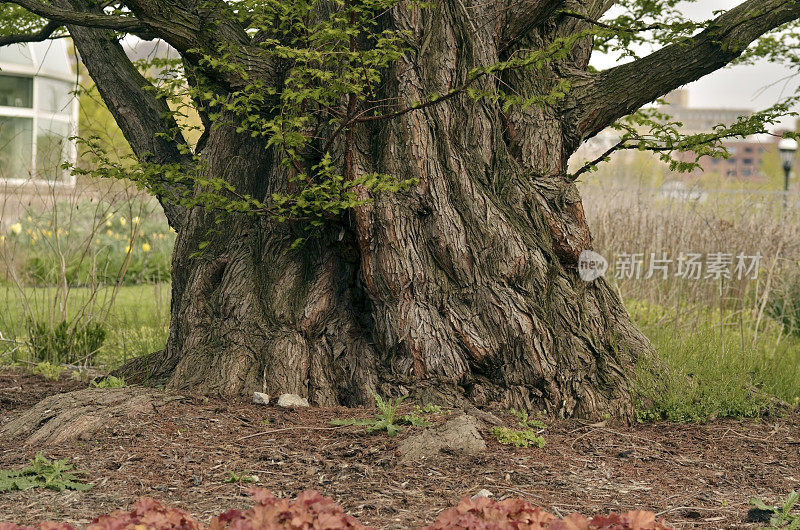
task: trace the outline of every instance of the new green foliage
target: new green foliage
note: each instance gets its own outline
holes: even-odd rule
[[[759,510],[773,514],[770,518],[769,527],[764,527],[768,530],[776,530],[780,529],[789,530],[796,530],[800,528],[800,514],[794,509],[800,499],[800,494],[796,491],[792,490],[781,502],[779,506],[768,506],[761,500],[757,498],[750,499],[750,504],[754,506]]]
[[[90,489],[93,485],[84,483],[79,476],[81,472],[74,469],[73,465],[67,464],[67,460],[48,460],[40,451],[28,466],[15,470],[0,470],[0,492],[4,492],[16,490],[24,490],[34,488],[46,488],[61,491],[67,490],[84,491]]]

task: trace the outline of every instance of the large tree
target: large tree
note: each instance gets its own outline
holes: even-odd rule
[[[565,416],[631,415],[630,385],[636,360],[652,353],[648,341],[631,322],[619,298],[602,278],[587,283],[578,277],[577,257],[593,243],[568,159],[584,141],[675,88],[739,60],[761,55],[792,58],[793,24],[800,15],[799,0],[748,0],[706,22],[683,19],[671,0],[445,0],[433,3],[390,0],[14,0],[2,3],[2,44],[69,36],[137,158],[137,163],[103,172],[135,178],[157,196],[178,236],[174,252],[170,335],[165,348],[124,368],[176,388],[195,388],[228,396],[254,390],[297,393],[320,405],[370,403],[372,393],[406,393],[538,409]],[[181,54],[180,65],[157,65],[177,74],[150,80],[125,56],[121,38],[163,39]],[[652,119],[638,113],[617,148],[639,147],[668,152],[689,144]],[[189,146],[176,118],[180,102],[191,105],[204,124],[200,142]],[[599,72],[588,65],[593,51],[643,50],[624,64]],[[733,129],[693,140],[696,144],[761,128],[775,112]],[[90,140],[85,147],[102,158]]]

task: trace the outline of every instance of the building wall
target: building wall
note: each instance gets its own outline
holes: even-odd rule
[[[42,202],[35,197],[54,197],[74,186],[74,176],[60,166],[66,161],[75,163],[77,155],[76,141],[69,139],[77,134],[78,114],[78,99],[75,93],[77,82],[65,42],[60,40],[0,47],[0,207],[0,225],[8,225],[28,206]]]

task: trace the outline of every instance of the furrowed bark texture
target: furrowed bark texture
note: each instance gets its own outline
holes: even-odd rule
[[[298,251],[286,251],[297,232],[264,219],[232,218],[219,227],[201,210],[190,212],[178,238],[174,260],[172,322],[168,347],[127,371],[143,371],[175,388],[195,388],[227,395],[253,391],[300,393],[319,405],[370,403],[372,390],[385,394],[409,393],[457,403],[494,404],[546,410],[559,415],[632,417],[629,386],[636,357],[651,354],[648,342],[631,323],[619,299],[602,279],[588,284],[578,279],[577,255],[592,244],[577,189],[564,178],[568,153],[564,145],[561,117],[551,108],[532,107],[503,114],[497,104],[462,96],[385,122],[366,123],[354,132],[351,172],[379,171],[420,181],[411,191],[373,196],[371,203],[352,212],[344,226],[336,226]],[[470,69],[502,60],[496,36],[496,10],[481,4],[468,9],[446,3],[433,11],[393,11],[392,25],[409,30],[419,44],[418,52],[389,71],[385,97],[399,98],[400,108],[464,83]],[[236,176],[239,189],[258,195],[284,189],[286,178],[261,144],[222,127],[210,134],[203,153],[212,175]],[[553,69],[509,75],[505,82],[523,92],[546,92],[555,81]],[[211,232],[210,242],[201,258],[188,257]]]
[[[735,59],[758,36],[800,16],[799,0],[749,0],[717,18],[706,30],[637,61],[598,73],[586,71],[593,41],[583,37],[568,54],[538,69],[508,70],[498,79],[481,78],[469,86],[491,93],[497,89],[526,98],[547,95],[565,79],[571,87],[565,97],[541,105],[503,107],[487,98],[473,100],[464,92],[387,120],[362,121],[333,142],[334,162],[349,179],[374,170],[419,182],[407,191],[363,197],[372,199],[296,250],[288,249],[303,229],[264,218],[230,215],[222,223],[201,208],[185,209],[161,199],[178,236],[173,261],[172,319],[167,348],[123,367],[126,377],[165,382],[169,387],[233,395],[254,391],[301,394],[319,405],[371,403],[374,390],[385,395],[411,393],[424,400],[543,409],[558,415],[633,417],[629,387],[636,359],[653,353],[647,340],[631,323],[623,305],[605,281],[581,282],[577,272],[578,255],[592,244],[578,191],[566,175],[568,158],[584,139],[640,106]],[[230,17],[227,3],[209,11],[188,0],[172,3],[138,0],[127,3],[133,16],[113,17],[80,0],[17,0],[20,5],[66,26],[104,98],[137,155],[158,163],[189,163],[182,138],[166,135],[175,125],[123,52],[112,29],[162,37],[182,54],[191,83],[202,73],[219,95],[230,95],[255,77],[269,85],[282,82],[281,62],[259,53],[260,32],[252,38]],[[513,0],[498,2],[459,0],[423,10],[399,6],[382,16],[381,25],[407,31],[413,50],[386,72],[377,96],[397,110],[465,85],[472,69],[531,53],[588,27],[588,21],[558,14],[559,8],[580,9],[591,20],[609,9],[611,1]],[[212,126],[204,113],[205,131],[197,148],[209,177],[227,179],[239,192],[261,198],[292,191],[288,170],[263,140],[237,131],[237,116],[224,116]],[[240,69],[204,73],[202,57],[232,47]],[[34,34],[13,37],[7,42],[41,38]],[[350,99],[349,111],[358,111],[356,98]]]

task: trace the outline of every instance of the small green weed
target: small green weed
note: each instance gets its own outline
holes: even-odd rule
[[[16,470],[0,470],[0,492],[19,490],[25,490],[33,488],[47,488],[59,491],[69,490],[84,491],[90,489],[93,485],[83,483],[77,475],[83,472],[74,470],[72,465],[68,464],[66,459],[50,461],[40,451],[31,462],[29,466]]]
[[[243,484],[250,483],[254,483],[259,481],[259,478],[255,475],[248,475],[247,472],[239,474],[233,471],[228,471],[228,476],[224,480],[225,483],[239,483]]]
[[[782,500],[780,506],[767,506],[764,502],[759,499],[755,498],[750,499],[750,504],[754,506],[759,510],[766,512],[770,512],[774,514],[770,519],[770,525],[767,530],[781,529],[792,530],[800,529],[800,513],[792,514],[794,508],[800,499],[800,493],[793,490]]]
[[[32,372],[37,375],[44,377],[47,379],[57,381],[60,377],[64,369],[62,366],[45,361],[37,363],[32,369]]]
[[[429,403],[420,409],[419,409],[421,413],[430,414],[443,414],[444,412],[441,406],[432,404],[433,403]]]
[[[528,428],[545,429],[546,425],[542,421],[534,419],[530,419],[528,412],[523,410],[518,410],[513,408],[508,411],[517,418],[519,426],[524,428]]]
[[[120,388],[126,386],[125,378],[120,378],[110,375],[105,377],[99,381],[92,380],[90,384],[96,388]]]
[[[386,431],[389,436],[394,436],[401,430],[401,426],[397,424],[397,411],[400,405],[404,400],[406,396],[401,396],[395,399],[389,398],[385,400],[376,393],[373,393],[379,413],[374,419],[335,419],[331,421],[331,425],[350,425],[365,426],[368,433]]]
[[[540,448],[544,447],[546,443],[544,438],[538,434],[537,430],[533,428],[519,430],[505,427],[493,427],[490,432],[495,436],[499,443],[506,445],[513,445],[517,447],[536,447]]]
[[[410,413],[405,415],[400,418],[400,422],[416,427],[429,427],[433,423],[415,410]]]
[[[385,400],[377,394],[373,393],[379,413],[374,419],[335,419],[331,421],[331,425],[350,425],[365,426],[368,433],[386,431],[389,436],[395,436],[402,428],[403,424],[415,427],[428,427],[433,423],[422,414],[442,414],[442,409],[439,405],[428,404],[423,407],[416,405],[410,413],[398,417],[398,408],[404,400],[405,395],[395,399],[389,398]]]

